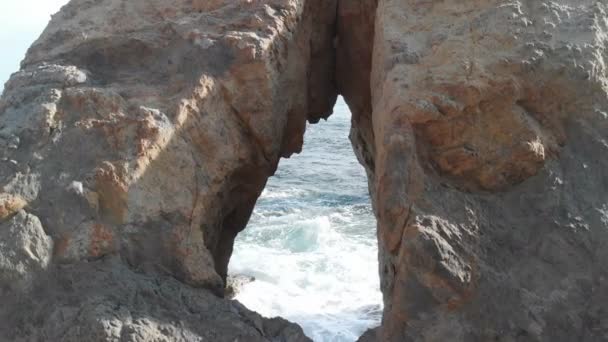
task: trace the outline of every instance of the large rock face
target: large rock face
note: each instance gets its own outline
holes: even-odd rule
[[[180,341],[297,341],[306,340],[299,328],[279,319],[267,320],[222,297],[234,237],[246,226],[252,207],[280,158],[300,151],[306,122],[329,116],[338,92],[344,95],[353,113],[351,138],[357,156],[367,171],[378,228],[381,285],[386,303],[382,327],[364,334],[365,341],[599,341],[608,339],[608,247],[608,161],[601,157],[608,151],[607,53],[608,5],[592,0],[515,1],[497,0],[454,1],[390,0],[72,0],[52,21],[8,83],[0,103],[0,311],[0,340]]]
[[[119,280],[94,270],[105,259],[119,259],[137,274],[165,274],[179,279],[182,283],[222,295],[233,239],[245,226],[255,202],[280,158],[300,151],[306,122],[330,115],[336,96],[332,79],[334,62],[331,31],[335,10],[332,2],[279,0],[261,1],[74,0],[64,7],[30,49],[19,71],[10,78],[0,104],[0,187],[0,215],[3,241],[0,245],[0,288],[38,288],[41,282],[48,283],[50,294],[41,302],[38,291],[22,294],[48,306],[65,305],[57,309],[37,309],[41,318],[30,329],[14,323],[30,312],[5,304],[1,313],[14,316],[1,321],[0,334],[7,340],[35,336],[41,340],[113,340],[106,328],[108,324],[125,334],[126,320],[135,320],[147,310],[158,311],[138,334],[124,340],[157,340],[154,334],[165,334],[166,340],[179,340],[184,328],[162,328],[171,315],[189,321],[176,311],[153,288],[150,307],[142,307],[131,298],[146,281],[127,274],[129,284],[118,288]],[[251,340],[281,335],[281,324],[272,323],[272,334],[248,324],[222,336],[227,328],[209,321],[181,339],[234,340],[234,336]],[[99,323],[103,334],[85,337],[98,311],[111,310],[124,301],[126,315]],[[61,265],[78,265],[89,262],[92,275],[82,278],[74,289],[62,286],[74,276]],[[221,316],[234,304],[217,302],[206,315]],[[82,313],[65,318],[64,311],[72,312],[83,305]],[[203,302],[215,297],[202,294],[191,295]],[[98,297],[93,305],[87,297],[99,290]],[[216,331],[209,336],[199,333],[216,326]],[[189,293],[190,289],[177,289],[172,294]],[[206,310],[194,302],[194,311]],[[58,324],[54,313],[64,318]],[[78,266],[85,276],[87,267]]]
[[[608,131],[607,72],[608,5],[599,1],[412,1],[380,0],[377,10],[373,68],[371,80],[375,150],[374,196],[379,223],[380,271],[386,308],[378,339],[387,341],[600,341],[608,339],[608,313],[604,304],[608,298],[608,247],[607,174]]]

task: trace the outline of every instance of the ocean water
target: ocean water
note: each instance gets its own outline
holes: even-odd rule
[[[330,119],[308,127],[303,153],[281,161],[276,175],[272,177],[257,204],[252,218],[247,228],[237,239],[229,270],[233,274],[253,276],[256,280],[247,284],[238,292],[236,299],[251,309],[267,317],[280,316],[301,325],[308,336],[318,342],[354,342],[365,330],[380,325],[383,298],[379,290],[376,229],[367,188],[367,181],[363,167],[357,162],[348,139],[350,124],[350,114],[344,101],[340,98]]]

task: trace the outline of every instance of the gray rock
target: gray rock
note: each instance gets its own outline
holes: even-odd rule
[[[173,342],[210,341],[245,341],[302,342],[309,341],[297,325],[278,319],[266,319],[248,310],[237,302],[219,298],[207,290],[193,288],[167,275],[157,274],[145,274],[134,271],[117,258],[106,258],[98,261],[56,266],[47,274],[41,275],[38,284],[29,294],[17,297],[11,296],[0,297],[4,306],[14,308],[10,311],[0,309],[0,341],[51,341],[74,342],[86,341],[97,342],[113,341],[130,342],[159,341]]]
[[[0,223],[0,293],[7,293],[13,291],[27,291],[32,285],[33,280],[41,273],[45,271],[49,265],[51,258],[53,247],[53,242],[51,238],[47,236],[38,218],[21,210],[5,221]]]

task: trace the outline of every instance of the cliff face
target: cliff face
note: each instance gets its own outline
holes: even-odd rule
[[[332,32],[336,4],[323,1],[165,1],[73,0],[58,13],[24,59],[22,67],[7,84],[0,106],[2,157],[0,172],[3,243],[0,247],[0,287],[7,298],[20,292],[35,309],[36,323],[26,323],[31,312],[4,305],[0,329],[7,340],[36,337],[42,340],[111,340],[128,335],[127,340],[150,340],[157,332],[167,340],[192,340],[186,336],[233,341],[236,335],[250,341],[280,336],[280,328],[267,329],[267,322],[237,305],[168,281],[171,276],[188,285],[222,295],[233,239],[245,226],[255,202],[280,159],[300,150],[306,121],[330,115],[336,96],[332,79],[334,60]],[[229,334],[218,320],[237,325]],[[186,306],[175,311],[173,300]],[[186,322],[186,328],[175,323]],[[97,335],[87,336],[94,329]]]
[[[375,146],[374,195],[379,223],[380,273],[386,306],[380,341],[424,340],[436,341],[600,341],[608,338],[608,314],[602,306],[608,293],[606,255],[608,239],[606,201],[608,164],[604,157],[608,147],[606,44],[608,29],[607,5],[597,1],[448,1],[438,2],[381,0],[378,5],[371,84]]]
[[[509,1],[287,0],[73,0],[56,15],[6,86],[0,104],[0,263],[0,340],[201,340],[306,341],[300,328],[280,320],[266,320],[221,296],[235,236],[244,229],[256,200],[281,158],[300,151],[306,122],[329,116],[338,93],[343,94],[353,113],[351,137],[356,155],[367,171],[378,228],[381,285],[385,301],[384,324],[364,337],[384,341],[526,341],[573,340],[596,341],[608,338],[608,314],[601,304],[608,301],[608,251],[607,163],[601,155],[607,151],[606,40],[608,36],[608,6],[596,1]]]

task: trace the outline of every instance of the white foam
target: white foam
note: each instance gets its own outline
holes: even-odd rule
[[[340,102],[335,108],[337,112],[328,122],[308,127],[303,154],[281,162],[276,177],[271,178],[257,205],[251,221],[247,228],[237,239],[230,265],[230,272],[254,276],[257,280],[244,286],[235,298],[248,307],[268,317],[281,316],[301,325],[309,337],[318,342],[353,342],[366,330],[379,325],[382,306],[382,298],[379,287],[375,220],[370,208],[365,174],[352,152],[347,138],[351,120],[344,103]]]
[[[367,329],[379,324],[379,316],[382,300],[379,290],[377,266],[377,251],[372,241],[365,241],[339,233],[332,225],[329,216],[321,216],[292,223],[285,238],[275,234],[275,243],[269,243],[270,247],[262,246],[254,240],[246,242],[237,242],[231,265],[231,272],[256,276],[256,281],[246,285],[235,298],[248,307],[267,317],[281,316],[301,324],[308,335],[316,341],[354,341]],[[268,227],[257,227],[259,231]]]
[[[301,195],[305,193],[305,191],[301,189],[294,188],[290,188],[282,191],[265,189],[262,193],[260,197],[260,199],[275,199],[288,198]]]

